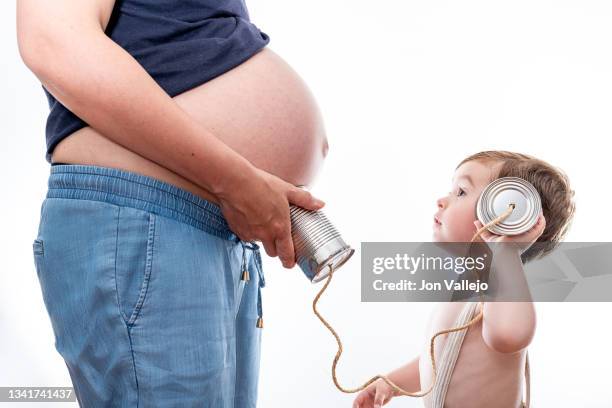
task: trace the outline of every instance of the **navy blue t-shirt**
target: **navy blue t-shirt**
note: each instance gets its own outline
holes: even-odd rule
[[[252,23],[244,0],[117,0],[105,33],[136,59],[156,82],[172,97],[208,81],[241,64],[269,43],[269,37]],[[87,124],[55,99],[43,86],[51,110],[46,125],[46,160],[51,164],[51,154],[56,145],[64,138]]]

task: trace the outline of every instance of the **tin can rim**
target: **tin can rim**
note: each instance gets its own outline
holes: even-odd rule
[[[495,180],[487,185],[480,196],[476,207],[477,211],[477,217],[484,225],[501,215],[501,212],[495,210],[495,200],[502,193],[513,190],[523,197],[523,202],[517,203],[516,211],[523,211],[522,216],[518,218],[510,216],[499,224],[488,227],[488,230],[496,234],[505,235],[517,235],[527,231],[536,223],[541,210],[541,199],[537,190],[531,183],[524,179],[519,177],[503,177]],[[508,204],[504,202],[502,206],[504,211]],[[512,222],[507,220],[512,218]]]

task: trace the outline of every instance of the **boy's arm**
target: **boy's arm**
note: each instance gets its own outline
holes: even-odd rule
[[[400,367],[387,374],[387,377],[398,386],[403,389],[410,392],[416,392],[421,391],[419,365],[419,357],[417,357]],[[393,394],[395,397],[399,395],[394,390]]]
[[[353,403],[353,408],[378,408],[386,404],[395,396],[403,395],[398,393],[385,381],[381,377],[368,386],[358,394]],[[388,379],[404,390],[410,392],[415,392],[420,391],[419,366],[419,358],[417,357],[404,365],[387,374]]]
[[[505,248],[496,252],[493,259],[493,265],[494,277],[498,295],[502,298],[524,299],[526,301],[510,302],[488,302],[484,304],[482,324],[482,335],[485,342],[491,349],[504,353],[513,353],[521,350],[529,345],[535,332],[536,320],[535,309],[528,289],[519,250]]]

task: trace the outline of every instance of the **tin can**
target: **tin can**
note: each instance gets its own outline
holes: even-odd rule
[[[476,207],[477,217],[482,224],[485,225],[501,215],[507,210],[510,204],[514,204],[514,208],[511,214],[501,222],[487,228],[491,232],[500,235],[517,235],[525,232],[532,228],[536,223],[541,212],[542,208],[540,195],[533,185],[524,179],[517,177],[502,177],[492,182],[485,188],[480,196]]]
[[[306,276],[313,283],[317,283],[329,275],[329,266],[335,271],[347,261],[354,253],[354,249],[344,242],[339,233],[321,210],[315,211],[308,210],[294,205],[290,205],[291,233],[295,251],[296,261]]]

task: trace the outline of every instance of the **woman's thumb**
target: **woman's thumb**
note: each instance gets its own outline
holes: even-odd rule
[[[318,210],[326,204],[323,201],[316,198],[308,191],[299,187],[295,187],[289,191],[287,195],[288,201],[293,204],[306,209],[314,211]]]

